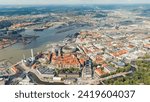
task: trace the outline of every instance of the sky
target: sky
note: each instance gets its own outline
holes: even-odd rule
[[[0,0],[0,4],[113,4],[120,3],[127,4],[132,3],[130,4],[137,3],[150,3],[150,0]]]

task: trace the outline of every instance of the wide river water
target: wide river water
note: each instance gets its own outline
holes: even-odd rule
[[[30,44],[24,45],[22,43],[18,43],[11,46],[3,49],[1,50],[0,51],[0,60],[6,59],[12,62],[13,64],[19,61],[23,58],[23,54],[27,57],[31,56],[30,51],[31,47],[34,51],[34,53],[41,51],[45,51],[46,49],[46,45],[48,44],[55,43],[61,41],[69,34],[73,34],[81,30],[82,29],[86,28],[87,27],[84,27],[80,28],[75,28],[72,30],[65,32],[59,33],[55,33],[59,30],[52,28],[50,28],[43,31],[35,32],[34,31],[29,29],[30,30],[25,30],[25,31],[21,33],[26,34],[30,34],[32,35],[33,34],[41,36],[39,37],[35,40],[33,40]]]

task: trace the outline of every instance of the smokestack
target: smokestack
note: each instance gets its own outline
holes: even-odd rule
[[[31,57],[34,58],[33,49],[31,49]]]
[[[23,53],[23,58],[25,61],[26,58],[24,54]]]

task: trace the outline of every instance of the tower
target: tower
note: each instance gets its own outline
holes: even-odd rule
[[[94,74],[93,63],[91,59],[85,61],[85,65],[83,71],[83,77],[88,78],[93,78],[94,76]]]
[[[33,49],[31,49],[31,60],[32,62],[31,63],[33,64],[35,60],[34,53],[33,54]]]
[[[27,59],[26,58],[24,54],[23,55],[23,60]]]
[[[33,53],[33,49],[31,49],[31,57],[33,58],[34,57]]]

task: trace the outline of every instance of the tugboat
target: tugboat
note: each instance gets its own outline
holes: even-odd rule
[[[45,29],[43,28],[36,28],[32,30],[36,31],[43,31]]]
[[[35,31],[42,31],[48,28],[49,27],[44,26],[43,27],[32,29]]]

